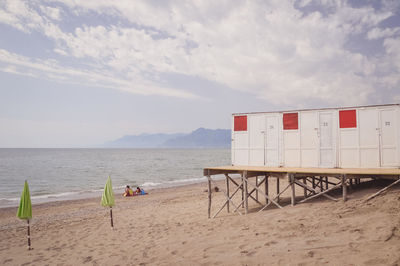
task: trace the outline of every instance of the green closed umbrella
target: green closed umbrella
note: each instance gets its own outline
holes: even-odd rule
[[[105,185],[101,201],[101,205],[105,207],[110,207],[110,214],[111,226],[113,229],[113,224],[112,207],[115,203],[114,198],[114,192],[113,194],[112,184],[110,176],[109,176]]]
[[[30,232],[30,228],[29,219],[32,218],[32,208],[30,196],[29,187],[27,181],[25,180],[24,188],[22,193],[21,195],[20,204],[17,213],[17,217],[21,219],[26,219],[28,224],[27,226],[28,232],[27,230],[28,236],[28,248],[30,251],[31,247]]]

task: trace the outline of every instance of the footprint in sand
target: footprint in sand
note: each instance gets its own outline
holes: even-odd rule
[[[266,242],[264,245],[264,246],[268,246],[272,245],[277,244],[277,241],[268,241],[270,242]]]
[[[387,264],[388,261],[385,259],[375,258],[364,262],[366,266],[367,265],[383,265]]]
[[[14,260],[12,259],[7,259],[3,261],[3,264],[9,263],[10,261],[10,263]]]
[[[308,240],[307,239],[306,244],[309,245],[313,244],[319,241],[317,240],[313,239],[312,240]]]
[[[87,263],[92,261],[92,256],[88,256],[83,259],[83,263]]]
[[[247,253],[246,256],[250,256],[248,257],[254,256],[255,253],[256,255],[256,251],[251,251]]]
[[[313,258],[315,253],[313,251],[309,251],[308,253],[307,251],[307,256],[312,258],[312,256]]]

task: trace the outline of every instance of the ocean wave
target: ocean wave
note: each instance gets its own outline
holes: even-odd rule
[[[146,182],[142,184],[141,185],[141,186],[146,188],[146,187],[148,188],[153,187],[157,187],[163,184],[164,183],[152,182]]]

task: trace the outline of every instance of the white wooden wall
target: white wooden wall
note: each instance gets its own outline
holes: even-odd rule
[[[395,105],[391,106],[365,107],[348,108],[348,110],[356,110],[356,127],[348,128],[340,128],[339,111],[344,109],[328,109],[304,111],[298,111],[298,129],[283,130],[283,112],[251,114],[247,114],[247,131],[232,131],[232,165],[239,165],[303,167],[330,167],[353,168],[400,167],[400,106]],[[232,128],[234,127],[232,119]]]

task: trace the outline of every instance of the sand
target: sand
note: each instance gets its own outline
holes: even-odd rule
[[[285,206],[282,210],[272,206],[261,212],[256,211],[260,208],[250,200],[250,214],[243,216],[223,211],[214,219],[207,219],[207,202],[206,183],[182,187],[150,191],[150,195],[128,198],[116,195],[116,205],[113,209],[115,229],[110,230],[109,209],[101,207],[99,198],[73,201],[55,202],[33,206],[32,237],[33,250],[27,251],[26,223],[16,218],[16,208],[8,208],[0,209],[0,265],[7,265],[324,265],[400,265],[400,186],[396,185],[386,193],[366,203],[361,202],[381,187],[369,184],[363,184],[351,191],[348,202],[335,202],[322,198],[292,207],[287,205],[290,199],[286,196],[282,201]],[[213,200],[220,203],[223,199],[223,192],[213,193]],[[213,204],[213,214],[219,206]]]

